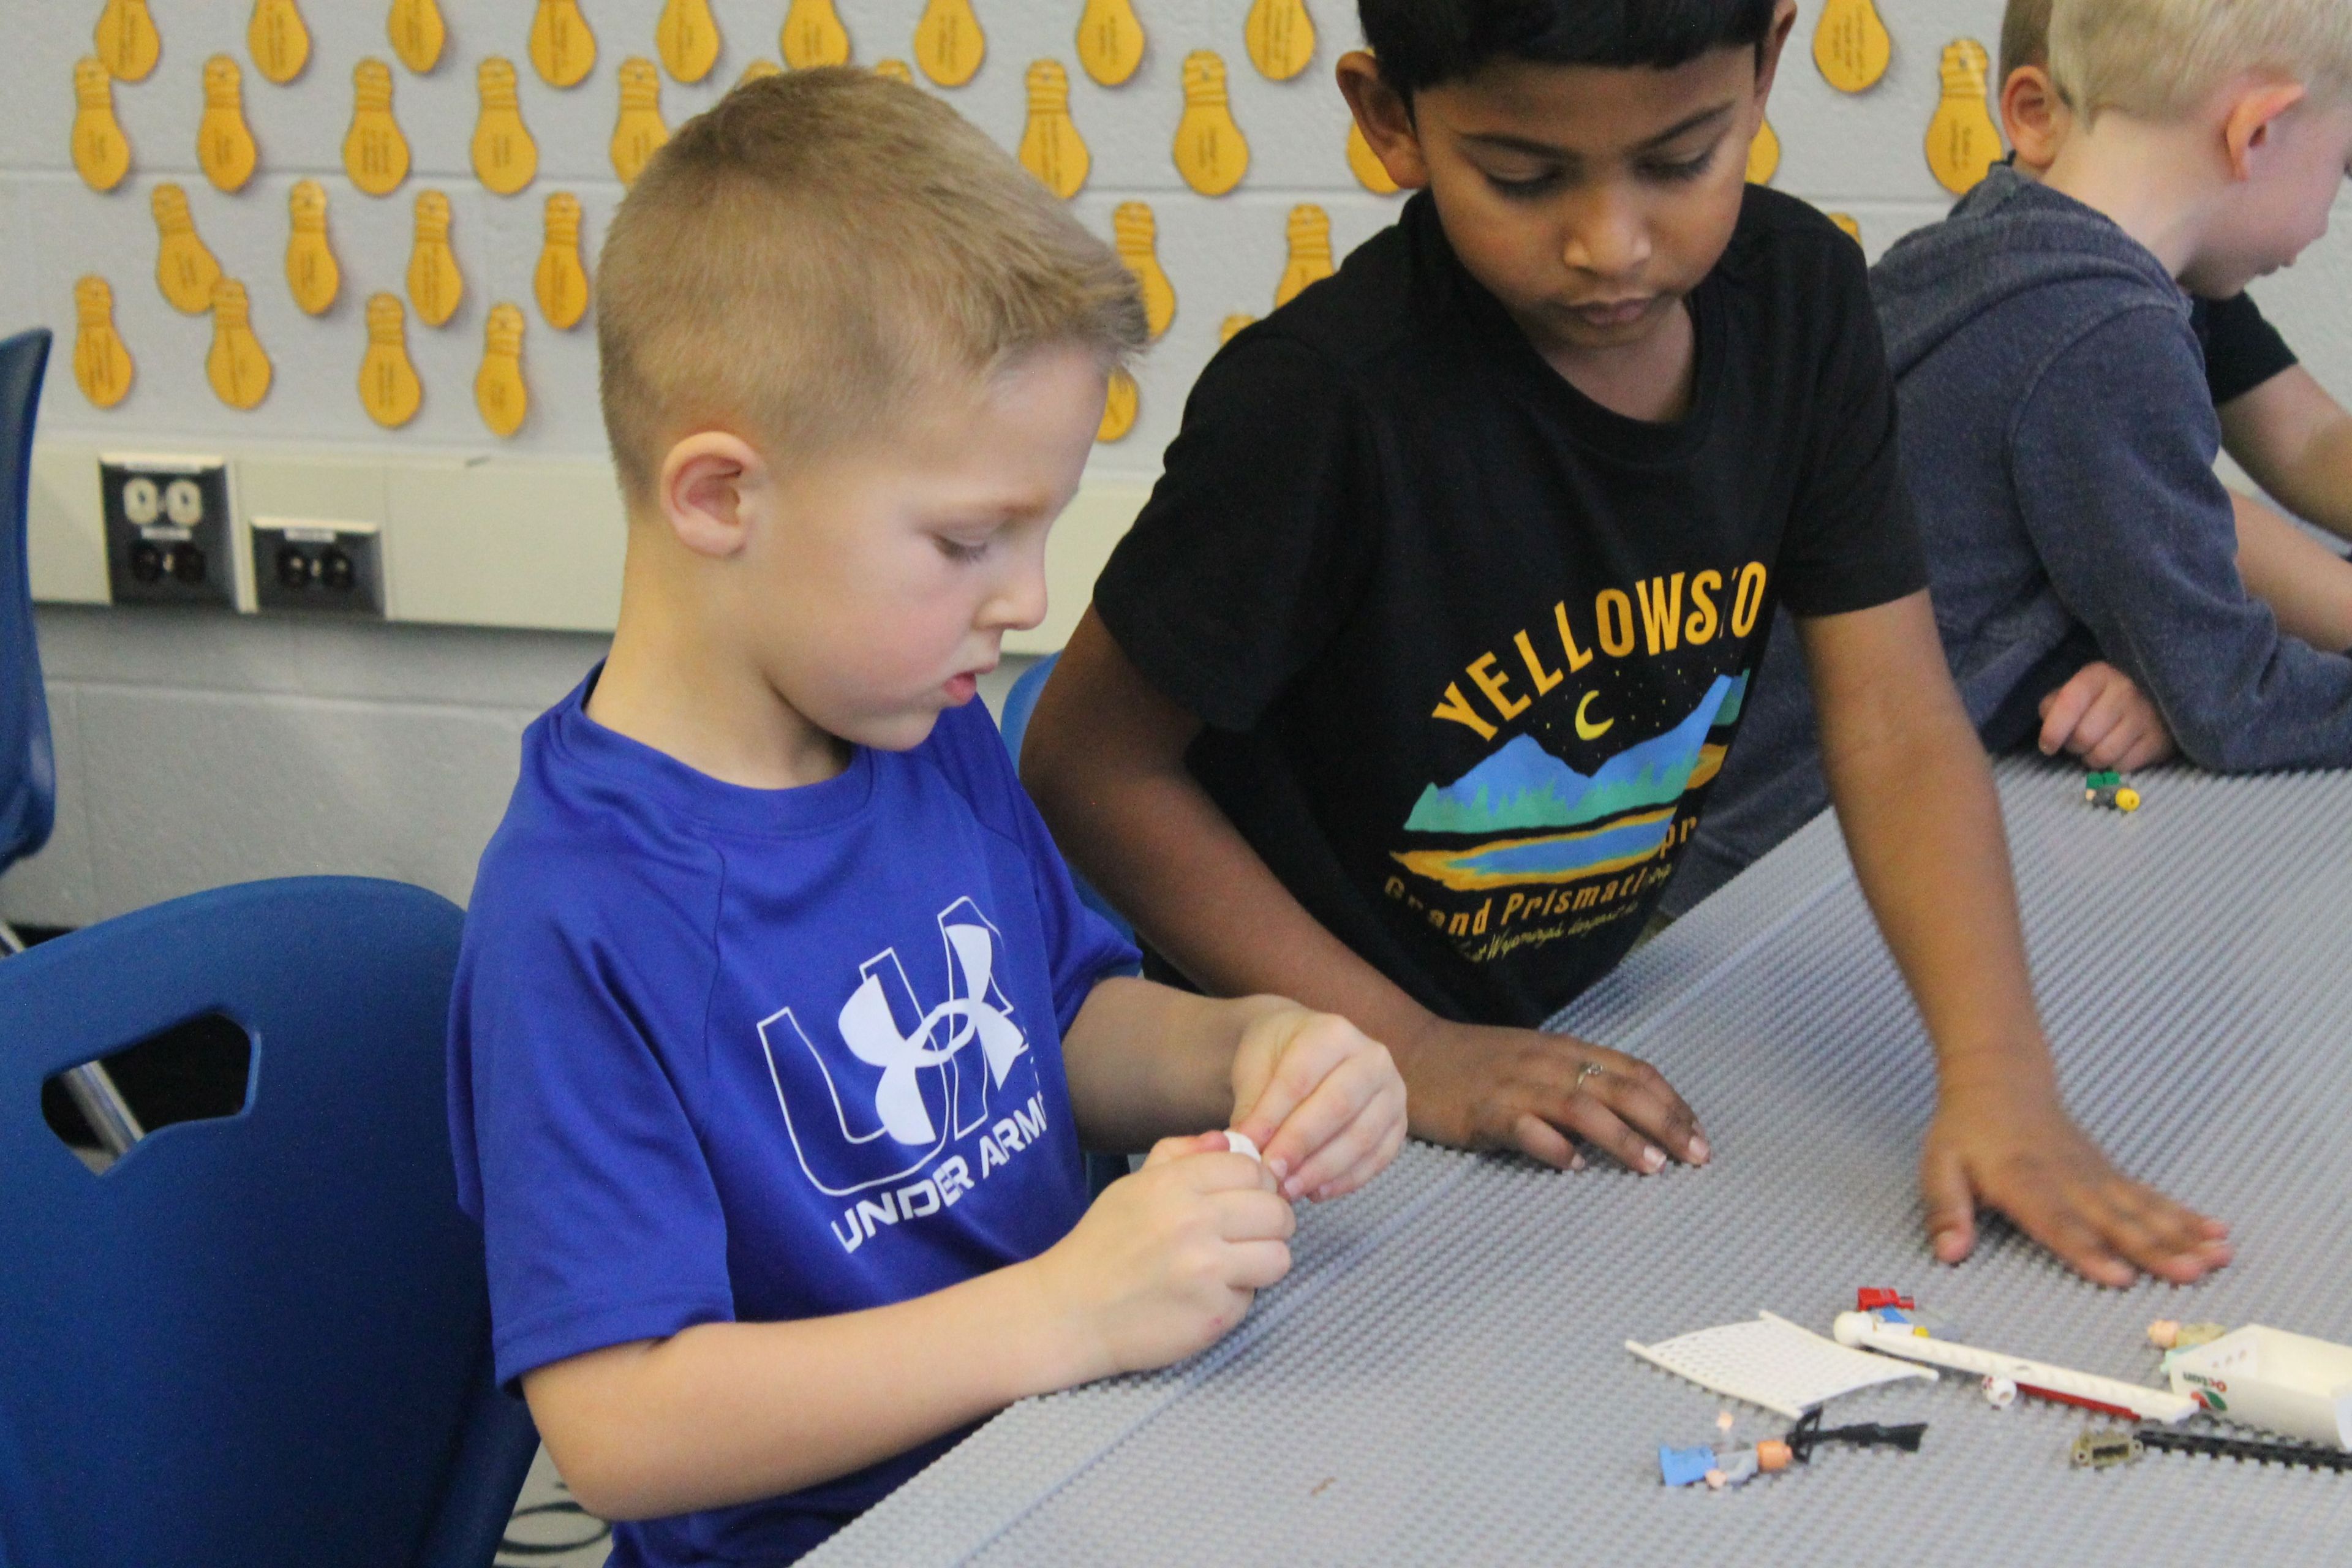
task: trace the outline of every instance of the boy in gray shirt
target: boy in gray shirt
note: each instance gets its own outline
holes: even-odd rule
[[[2352,24],[2327,0],[2231,7],[2212,0],[2059,0],[2052,24],[2053,68],[2075,126],[2042,184],[1999,166],[1943,222],[1906,237],[1883,258],[1871,279],[1900,401],[1903,458],[1927,543],[1937,623],[1964,702],[1990,746],[2006,747],[2033,732],[2038,700],[2091,658],[2109,660],[2144,691],[2189,760],[2221,772],[2352,764],[2352,658],[2289,637],[2239,577],[2232,504],[2212,468],[2221,439],[2185,290],[2227,299],[2320,237],[2352,153]],[[1747,724],[1667,904],[1679,910],[1801,825],[1823,802],[1811,718],[1794,641],[1776,638],[1751,686]]]

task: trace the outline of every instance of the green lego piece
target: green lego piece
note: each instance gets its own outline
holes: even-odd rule
[[[2086,773],[2084,787],[2088,792],[2121,784],[2121,773],[2112,770]]]

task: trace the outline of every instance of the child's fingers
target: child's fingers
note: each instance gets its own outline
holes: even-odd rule
[[[1234,1125],[1271,1155],[1276,1131],[1322,1082],[1336,1066],[1362,1044],[1362,1037],[1349,1023],[1334,1015],[1310,1016],[1295,1026],[1281,1050],[1269,1079],[1248,1104],[1239,1107]]]
[[[1265,1289],[1286,1278],[1292,1265],[1291,1248],[1281,1240],[1261,1240],[1239,1244],[1229,1249],[1228,1283],[1234,1289],[1252,1292]]]
[[[1261,1147],[1268,1167],[1280,1180],[1290,1176],[1385,1095],[1394,1099],[1402,1113],[1402,1086],[1384,1057],[1360,1055],[1341,1059],[1273,1130]]]
[[[1162,1139],[1149,1152],[1142,1169],[1151,1169],[1172,1161],[1223,1147],[1209,1143],[1210,1133]]]
[[[2127,739],[2129,731],[2126,722],[2137,697],[2137,690],[2119,678],[2107,683],[2080,718],[2067,744],[2078,755],[2089,759],[2096,756],[2110,739]]]
[[[1926,1222],[1935,1257],[1944,1263],[1956,1264],[1968,1257],[1975,1243],[1974,1194],[1962,1163],[1956,1156],[1941,1150],[1931,1150],[1922,1166],[1921,1182],[1927,1212]]]
[[[2066,747],[2077,725],[2097,694],[2097,682],[2085,679],[2088,669],[2069,679],[2060,689],[2044,700],[2042,710],[2043,721],[2039,740],[2040,750],[2046,755],[2056,755]]]
[[[1603,1149],[1629,1169],[1651,1174],[1664,1168],[1671,1150],[1691,1163],[1703,1163],[1708,1152],[1692,1111],[1655,1069],[1645,1063],[1612,1053],[1596,1053],[1576,1058],[1564,1057],[1554,1064],[1553,1103],[1540,1112],[1555,1125]]]
[[[1326,1188],[1376,1158],[1392,1130],[1401,1134],[1404,1121],[1402,1097],[1375,1094],[1351,1109],[1346,1118],[1308,1147],[1306,1159],[1282,1179],[1281,1190],[1288,1197],[1318,1196]],[[1316,1108],[1317,1101],[1310,1101],[1294,1122]]]
[[[1513,1138],[1517,1149],[1530,1158],[1559,1170],[1582,1170],[1586,1163],[1570,1140],[1549,1123],[1531,1113],[1517,1117],[1513,1128]]]
[[[1299,1173],[1299,1194],[1318,1203],[1341,1197],[1361,1187],[1392,1161],[1406,1137],[1406,1120],[1400,1115],[1372,1140],[1369,1147],[1354,1162],[1327,1176],[1311,1168]]]
[[[1289,1203],[1278,1195],[1261,1189],[1220,1192],[1211,1198],[1220,1237],[1231,1243],[1286,1239],[1296,1232],[1297,1215]]]

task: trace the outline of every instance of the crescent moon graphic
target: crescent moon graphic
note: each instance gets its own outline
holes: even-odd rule
[[[1606,719],[1596,725],[1588,721],[1587,711],[1597,695],[1596,691],[1588,691],[1580,700],[1574,717],[1576,731],[1581,740],[1591,741],[1599,739],[1613,727],[1614,718]]]

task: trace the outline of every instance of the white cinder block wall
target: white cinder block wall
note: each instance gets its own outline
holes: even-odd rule
[[[40,416],[43,437],[80,446],[236,453],[243,449],[590,458],[603,454],[590,323],[561,334],[541,321],[529,291],[547,193],[579,195],[589,257],[620,194],[608,160],[622,58],[650,56],[661,0],[581,0],[599,44],[594,72],[573,89],[549,89],[529,67],[527,0],[440,0],[450,38],[436,70],[420,79],[396,64],[394,111],[415,155],[408,182],[382,200],[355,191],[341,166],[356,59],[391,57],[383,28],[390,0],[301,0],[314,47],[303,75],[278,88],[254,70],[244,42],[250,0],[151,0],[163,46],[152,76],[115,89],[117,113],[134,150],[131,175],[104,196],[84,186],[68,159],[73,61],[87,52],[102,0],[0,0],[0,30],[16,59],[0,102],[0,332],[42,322],[59,334]],[[520,728],[577,679],[602,646],[594,637],[53,605],[39,619],[61,774],[58,826],[50,848],[0,879],[0,917],[76,925],[202,887],[261,876],[333,870],[400,877],[461,900],[510,785]],[[1073,43],[1082,0],[973,0],[989,41],[985,64],[965,88],[939,90],[1010,149],[1020,141],[1028,62],[1050,56],[1069,68],[1073,116],[1094,160],[1074,210],[1104,236],[1119,201],[1151,202],[1179,305],[1173,327],[1140,371],[1141,416],[1126,441],[1097,449],[1095,477],[1148,480],[1227,313],[1265,313],[1285,263],[1284,221],[1296,202],[1324,205],[1340,254],[1389,222],[1396,203],[1357,186],[1343,160],[1346,119],[1330,66],[1358,37],[1349,0],[1307,0],[1319,36],[1315,62],[1286,84],[1258,76],[1242,42],[1250,0],[1133,0],[1150,38],[1143,67],[1121,88],[1101,89],[1079,69]],[[1895,45],[1892,68],[1868,94],[1838,94],[1814,69],[1808,44],[1819,6],[1808,0],[1772,105],[1784,154],[1775,184],[1858,218],[1872,254],[1947,206],[1920,148],[1938,97],[1937,54],[1956,36],[1997,45],[1999,0],[1879,0]],[[408,327],[425,402],[408,428],[388,434],[367,420],[354,390],[369,293],[403,290],[416,192],[431,186],[449,195],[466,300],[446,328]],[[260,408],[239,413],[215,400],[202,373],[211,324],[173,312],[155,289],[151,190],[165,179],[184,186],[201,234],[228,273],[245,279],[277,382]],[[1184,54],[1205,47],[1223,54],[1253,163],[1238,191],[1213,200],[1186,188],[1170,158]],[[2257,292],[2323,380],[2352,392],[2352,323],[2341,310],[2352,247],[2339,237]],[[511,199],[487,193],[470,174],[476,63],[495,53],[518,63],[522,114],[540,148],[538,180]],[[213,190],[194,161],[203,60],[218,51],[240,61],[259,169],[237,195]],[[117,409],[91,407],[71,377],[74,279],[91,271],[109,278],[138,382]],[[523,303],[531,418],[512,441],[495,441],[479,423],[469,395],[489,303]],[[326,185],[343,292],[325,318],[302,316],[282,281],[289,186],[307,176]],[[786,0],[711,0],[725,38],[719,64],[700,86],[663,79],[662,111],[672,125],[712,101],[754,56],[775,58]],[[858,63],[908,58],[923,0],[836,0]]]

